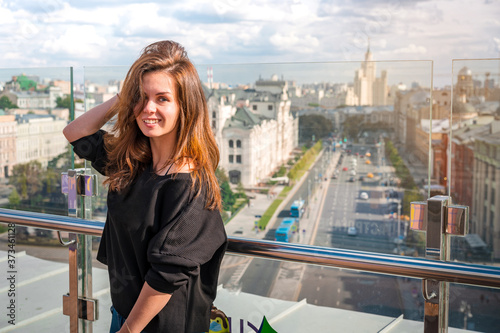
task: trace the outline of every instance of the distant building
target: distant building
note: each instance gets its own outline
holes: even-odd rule
[[[473,201],[471,213],[471,224],[472,228],[471,232],[479,234],[482,239],[489,245],[493,252],[493,259],[500,259],[500,115],[488,126],[488,133],[477,135],[475,139],[474,152],[473,195]]]
[[[454,130],[451,142],[451,155],[450,166],[451,170],[450,181],[451,194],[453,201],[470,207],[471,213],[474,208],[473,195],[473,184],[475,152],[475,143],[476,137],[489,134],[490,126],[486,125],[473,124]],[[475,224],[471,224],[472,228],[475,229]],[[476,230],[470,231],[477,234]]]
[[[6,115],[0,114],[0,178],[6,178],[11,175],[13,166],[16,164],[16,138],[17,124],[15,119],[15,115]]]
[[[457,78],[457,82],[455,86],[455,90],[454,95],[457,96],[457,100],[463,103],[467,103],[474,94],[474,84],[472,76],[472,72],[468,67],[463,67],[458,73]]]
[[[60,87],[55,87],[51,86],[45,91],[16,91],[4,90],[0,95],[0,96],[7,96],[12,103],[16,105],[20,108],[31,109],[49,109],[56,108],[57,104],[56,101],[58,97],[64,97]]]
[[[235,89],[205,90],[212,126],[220,151],[220,166],[228,173],[231,183],[236,184],[240,182],[245,186],[254,186],[270,178],[274,170],[288,161],[294,148],[298,145],[298,119],[293,116],[290,111],[291,102],[288,97],[288,81],[280,80],[274,75],[270,80],[259,79],[255,84],[254,89]]]
[[[43,115],[27,114],[25,115],[16,115],[17,128],[16,135],[16,164],[22,164],[34,161],[39,161],[43,168],[47,166],[49,161],[67,150],[67,142],[62,133],[63,128],[67,125],[67,121],[48,115]]]
[[[382,71],[380,77],[376,78],[376,64],[373,59],[369,46],[365,55],[365,59],[361,66],[361,68],[355,72],[354,81],[354,94],[357,96],[359,105],[372,105],[376,106],[383,105],[387,105],[388,99],[387,70]]]

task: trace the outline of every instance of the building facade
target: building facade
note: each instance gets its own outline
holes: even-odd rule
[[[495,121],[489,125],[489,130],[487,134],[479,135],[475,138],[474,152],[473,193],[473,204],[471,210],[471,232],[476,233],[486,242],[492,251],[493,259],[500,259],[500,157],[500,116]]]
[[[41,163],[42,167],[46,167],[49,161],[66,151],[68,144],[62,133],[63,128],[67,125],[67,121],[48,115],[40,115],[29,114],[25,115],[16,115],[17,126],[16,137],[16,164],[21,164],[28,163],[32,161],[37,161]]]
[[[15,115],[0,115],[0,179],[4,178],[8,178],[12,172],[12,168],[16,163],[16,141],[17,123],[15,119]]]
[[[279,80],[277,75],[268,80],[258,79],[253,89],[235,89],[205,90],[211,123],[220,151],[220,166],[228,173],[231,184],[241,183],[246,187],[250,187],[266,181],[271,177],[272,173],[290,158],[293,150],[298,144],[298,118],[294,117],[290,111],[291,102],[288,96],[288,83],[284,80]]]
[[[354,93],[357,97],[359,105],[372,105],[376,106],[383,105],[387,105],[388,99],[387,71],[382,71],[380,77],[376,78],[376,64],[373,60],[373,56],[368,46],[367,52],[365,54],[365,59],[361,66],[361,68],[355,72],[354,81]]]

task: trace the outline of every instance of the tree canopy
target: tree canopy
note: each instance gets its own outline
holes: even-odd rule
[[[17,108],[19,107],[15,104],[13,104],[7,96],[3,96],[1,97],[0,98],[0,109],[10,109]]]
[[[312,140],[314,134],[315,141],[320,139],[329,135],[333,130],[333,122],[322,115],[312,114],[314,115],[304,115],[299,118],[299,140],[302,142]]]

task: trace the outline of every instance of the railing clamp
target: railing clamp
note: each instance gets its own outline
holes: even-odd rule
[[[431,259],[445,261],[450,261],[450,236],[465,236],[469,228],[469,210],[468,206],[452,205],[450,197],[438,195],[428,199],[426,202],[411,202],[411,229],[426,232],[426,242],[425,257]],[[424,332],[447,332],[448,324],[449,282],[428,279],[422,280],[422,293],[425,301]]]
[[[91,254],[92,240],[90,236],[83,235],[69,234],[70,240],[66,242],[62,238],[60,232],[58,232],[59,242],[65,246],[69,246],[69,293],[63,296],[63,313],[70,317],[70,332],[73,333],[83,332],[92,333],[92,322],[98,319],[98,301],[92,298],[92,258]],[[90,197],[97,195],[97,180],[96,176],[90,174],[90,169],[75,169],[61,174],[61,192],[67,194],[68,202],[68,216],[86,219],[90,219],[92,214]]]

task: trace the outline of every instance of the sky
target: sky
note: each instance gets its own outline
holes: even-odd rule
[[[426,73],[432,64],[434,86],[451,85],[452,59],[483,59],[500,57],[500,0],[440,0],[436,1],[384,0],[335,1],[329,0],[218,0],[206,1],[186,0],[141,2],[129,0],[0,0],[0,68],[63,67],[73,66],[78,73],[85,67],[104,66],[130,66],[147,44],[162,39],[173,39],[185,46],[192,61],[201,68],[209,64],[220,64],[214,67],[214,82],[225,78],[220,74],[224,64],[244,64],[255,76],[261,69],[254,64],[301,63],[334,63],[335,73],[346,72],[352,79],[354,67],[348,63],[362,61],[369,44],[375,61],[383,61],[377,68],[382,69],[387,61],[420,61],[416,67],[424,65]],[[314,77],[321,82],[320,71],[304,80]],[[393,74],[392,80],[400,80]],[[413,67],[411,63],[407,63],[407,68]]]

